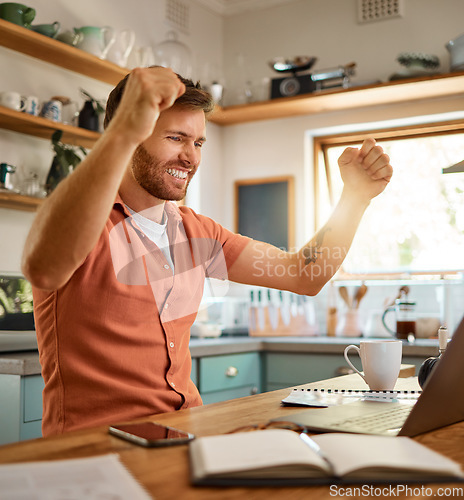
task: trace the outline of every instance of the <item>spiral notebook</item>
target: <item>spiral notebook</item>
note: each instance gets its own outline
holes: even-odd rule
[[[373,401],[390,403],[400,401],[416,402],[422,391],[400,391],[394,390],[390,391],[386,391],[331,389],[312,389],[293,389],[289,395],[281,401],[284,406],[305,406],[310,407],[323,408],[351,403],[358,401]]]
[[[350,432],[368,434],[414,436],[464,420],[464,364],[461,359],[464,348],[464,317],[456,330],[446,350],[433,370],[417,400],[400,398],[387,404],[381,401],[360,397],[349,403],[349,397],[345,397],[346,404],[339,404],[326,407],[311,408],[281,418],[304,426],[311,430],[326,432]]]

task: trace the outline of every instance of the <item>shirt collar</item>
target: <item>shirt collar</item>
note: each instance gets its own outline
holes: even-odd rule
[[[178,222],[182,220],[181,214],[178,205],[174,202],[168,200],[165,204],[165,211],[167,215],[169,221],[174,221]],[[132,217],[130,213],[127,209],[118,191],[113,206],[124,213],[126,217],[130,218]]]

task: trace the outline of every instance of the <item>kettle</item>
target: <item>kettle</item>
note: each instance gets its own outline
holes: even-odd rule
[[[79,28],[74,28],[74,33],[81,33],[83,36],[76,46],[78,48],[94,55],[102,59],[105,59],[109,50],[115,41],[115,34],[113,28],[108,26],[100,27],[87,26]]]
[[[458,71],[464,69],[464,33],[454,39],[449,41],[445,46],[449,53],[451,58],[450,67],[451,71]]]

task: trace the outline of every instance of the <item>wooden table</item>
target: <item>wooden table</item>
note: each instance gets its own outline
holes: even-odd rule
[[[15,463],[29,461],[87,457],[109,453],[118,453],[122,461],[143,486],[158,500],[169,499],[183,500],[188,499],[268,499],[272,498],[285,499],[327,499],[335,497],[328,486],[288,487],[231,488],[195,487],[189,484],[189,461],[187,445],[147,449],[130,443],[108,434],[107,427],[99,427],[87,430],[71,432],[57,437],[38,439],[0,447],[0,463]],[[290,393],[289,389],[275,391],[171,413],[156,415],[151,420],[189,431],[199,436],[224,433],[243,425],[262,423],[274,418],[284,418],[292,412],[301,412],[303,408],[282,407],[280,401]],[[431,448],[448,456],[464,465],[464,422],[462,422],[415,438]],[[365,385],[358,375],[349,375],[298,387],[366,389]],[[414,492],[413,498],[429,498],[441,488],[450,488],[448,496],[464,497],[464,486],[457,484],[425,485]],[[396,385],[398,389],[417,389],[417,381],[413,378],[401,378]],[[395,495],[406,499],[406,494]],[[416,495],[422,491],[424,495]]]

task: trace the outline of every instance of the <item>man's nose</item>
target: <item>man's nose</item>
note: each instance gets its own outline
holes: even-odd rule
[[[198,147],[197,149],[193,143],[191,144],[185,144],[182,149],[179,156],[181,160],[189,163],[190,164],[195,165],[199,163],[200,157],[200,151]]]

